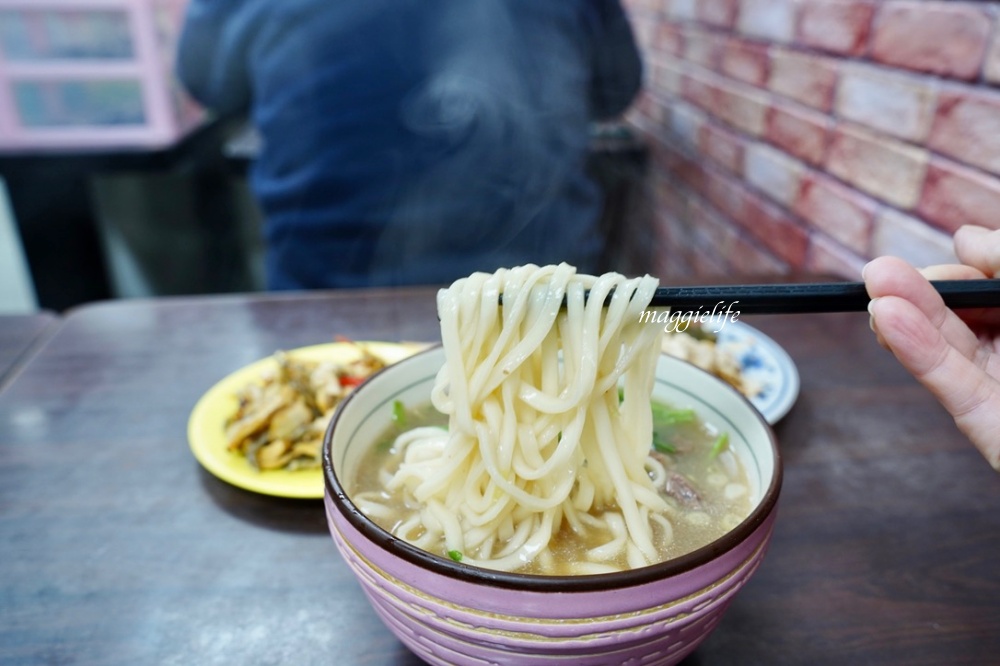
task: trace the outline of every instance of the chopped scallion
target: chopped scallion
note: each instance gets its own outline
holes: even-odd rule
[[[653,432],[653,448],[658,452],[670,454],[675,454],[677,450],[673,443],[664,441],[659,433]]]
[[[392,407],[392,421],[399,427],[405,427],[406,423],[406,416],[405,407],[401,400],[394,400]]]
[[[449,550],[448,555],[453,561],[457,562],[461,562],[463,556],[461,552],[457,550]]]
[[[654,422],[666,425],[674,425],[693,422],[697,416],[693,409],[672,409],[658,403],[652,403],[653,416]]]
[[[715,458],[728,448],[729,440],[728,432],[723,432],[718,436],[713,445],[710,454],[711,459]]]

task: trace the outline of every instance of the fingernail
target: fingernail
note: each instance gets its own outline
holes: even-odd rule
[[[869,301],[867,308],[870,316],[869,319],[869,326],[872,331],[875,332],[874,304],[878,299],[876,298]]]
[[[981,226],[967,224],[962,226],[956,231],[955,235],[961,234],[966,235],[972,235],[981,236],[990,233],[990,229]]]
[[[861,276],[862,280],[866,280],[866,272],[871,262],[869,262],[865,264],[861,270]]]

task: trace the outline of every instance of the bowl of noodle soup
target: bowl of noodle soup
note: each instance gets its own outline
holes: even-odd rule
[[[685,362],[660,353],[658,333],[638,323],[656,281],[609,276],[579,276],[569,267],[527,267],[471,276],[440,292],[438,306],[444,343],[376,373],[339,406],[324,440],[325,505],[332,539],[385,625],[417,655],[431,664],[677,663],[715,628],[732,599],[761,563],[771,536],[781,481],[781,463],[772,429],[746,399],[725,382]]]

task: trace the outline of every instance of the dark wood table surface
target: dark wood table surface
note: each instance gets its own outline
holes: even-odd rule
[[[189,451],[185,425],[195,401],[221,377],[277,349],[326,342],[336,335],[385,340],[437,340],[433,291],[408,290],[309,295],[187,298],[98,304],[74,310],[0,396],[0,664],[412,664],[417,662],[379,622],[331,543],[320,502],[264,497],[229,485],[202,470]],[[799,400],[777,429],[784,457],[785,479],[775,537],[761,569],[735,600],[721,624],[687,664],[982,664],[1000,661],[1000,479],[959,433],[943,410],[875,344],[863,313],[746,318],[791,353],[803,378]]]
[[[22,314],[0,315],[0,390],[5,385],[21,365],[29,359],[34,348],[59,321],[59,317],[51,312],[43,311],[38,313]]]

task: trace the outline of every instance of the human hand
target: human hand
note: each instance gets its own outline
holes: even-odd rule
[[[1000,277],[1000,230],[992,231],[981,227],[965,226],[957,231],[954,238],[956,256],[963,264],[935,266],[919,271],[896,257],[880,257],[869,263],[862,273],[871,302],[869,308],[873,330],[879,340],[919,382],[929,389],[954,418],[958,427],[996,469],[1000,472],[1000,309],[950,310],[928,280],[972,279]]]

